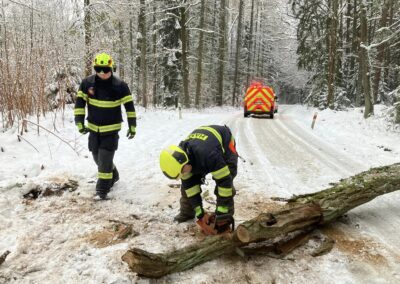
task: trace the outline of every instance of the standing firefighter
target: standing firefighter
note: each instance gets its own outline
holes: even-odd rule
[[[181,188],[180,213],[173,219],[180,223],[191,219],[197,216],[197,223],[203,232],[207,235],[212,235],[225,232],[234,227],[234,222],[233,218],[234,210],[234,199],[235,191],[233,185],[233,180],[237,173],[237,166],[238,156],[235,146],[235,141],[229,128],[225,126],[213,125],[209,126],[204,126],[196,129],[183,141],[178,146],[172,145],[162,150],[160,157],[160,166],[164,174],[171,179],[176,179],[180,178],[182,182]],[[216,183],[215,192],[217,199],[217,204],[215,214],[209,214],[203,210],[201,194],[201,186],[207,173],[211,173]]]
[[[111,187],[119,180],[119,174],[116,167],[113,163],[113,158],[118,146],[119,137],[118,133],[122,125],[122,120],[121,105],[125,106],[129,128],[127,136],[130,140],[135,136],[136,120],[136,114],[131,94],[129,88],[125,82],[113,75],[113,69],[114,63],[112,57],[104,52],[95,56],[93,65],[96,74],[83,79],[78,92],[74,112],[76,124],[80,133],[85,134],[90,131],[89,140],[89,148],[98,167],[98,180],[96,186],[96,195],[102,199],[106,199]],[[87,125],[84,123],[86,112],[86,104],[87,106]]]

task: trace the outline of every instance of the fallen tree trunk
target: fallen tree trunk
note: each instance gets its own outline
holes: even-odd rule
[[[208,237],[202,242],[177,250],[162,254],[155,254],[136,248],[130,249],[122,256],[122,260],[128,263],[130,269],[140,275],[152,278],[157,278],[175,272],[186,270],[222,255],[234,252],[244,254],[240,248],[252,243],[264,241],[286,236],[290,233],[301,230],[311,230],[318,226],[331,222],[350,210],[373,199],[378,196],[395,191],[400,189],[400,164],[395,164],[388,166],[374,168],[351,177],[342,180],[328,189],[311,194],[296,196],[289,199],[283,209],[272,213],[262,213],[257,217],[240,224],[231,235]]]

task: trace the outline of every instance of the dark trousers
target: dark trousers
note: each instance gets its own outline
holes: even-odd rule
[[[225,160],[227,164],[230,171],[230,173],[232,177],[232,196],[230,197],[223,197],[218,194],[218,190],[216,185],[214,192],[217,198],[217,207],[218,205],[227,206],[229,209],[229,214],[234,215],[234,196],[236,195],[236,191],[234,186],[233,181],[237,174],[238,155],[236,152],[232,152],[229,148],[229,150],[227,150],[225,156]]]
[[[93,133],[91,132],[89,136],[89,149],[92,153],[93,158],[95,162],[98,167],[98,178],[96,186],[96,191],[104,193],[108,193],[113,184],[115,178],[118,173],[117,169],[113,163],[114,154],[118,147],[118,143],[119,137],[117,133],[108,135],[101,135],[97,133]]]

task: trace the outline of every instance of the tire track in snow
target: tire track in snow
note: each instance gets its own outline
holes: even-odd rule
[[[235,115],[229,123],[234,133],[238,144],[238,151],[249,163],[243,163],[245,172],[249,172],[247,179],[261,181],[261,188],[268,187],[269,194],[277,195],[288,194],[286,195],[297,194],[306,190],[315,190],[312,185],[315,184],[315,179],[321,178],[320,170],[324,165],[312,155],[302,146],[298,145],[298,141],[291,139],[284,130],[276,127],[276,120],[272,120],[263,118],[245,118]]]
[[[239,154],[247,161],[243,163],[244,169],[250,175],[249,179],[254,180],[254,182],[258,184],[258,188],[263,188],[274,186],[272,185],[278,186],[283,188],[284,186],[278,175],[274,174],[275,169],[262,147],[262,146],[254,130],[251,119],[245,118],[238,116],[235,127],[235,135],[237,142]]]
[[[312,138],[294,132],[281,121],[279,116],[274,120],[262,118],[243,118],[239,113],[224,121],[232,130],[236,138],[239,152],[249,163],[243,163],[244,171],[248,173],[248,179],[259,181],[262,187],[268,186],[271,191],[275,194],[297,194],[306,191],[316,191],[315,184],[325,184],[330,181],[345,177],[355,173],[357,171],[352,167],[341,167],[341,160],[336,160],[342,156],[337,151],[333,154],[321,152],[322,147],[315,143],[308,143]],[[283,114],[287,110],[283,109],[281,117],[287,117]],[[324,151],[328,148],[324,146]]]
[[[305,135],[298,135],[290,129],[281,121],[277,120],[276,126],[281,129],[282,132],[287,133],[287,137],[293,141],[298,145],[299,145],[309,153],[315,157],[317,161],[320,161],[324,166],[328,167],[335,172],[340,174],[342,176],[348,176],[354,173],[354,169],[350,167],[338,160],[341,154],[336,151],[332,154],[327,151],[322,151],[320,146],[315,146],[315,144],[308,141],[311,139],[306,138],[307,140],[304,139]]]
[[[286,189],[291,193],[298,193],[295,185],[297,181],[301,181],[306,186],[314,180],[312,179],[320,174],[320,165],[307,152],[294,141],[288,138],[287,134],[276,128],[276,121],[269,120],[263,121],[257,120],[264,125],[257,127],[260,133],[258,136],[261,141],[266,141],[268,142],[263,144],[263,148],[270,158],[276,169],[277,174],[286,181]]]
[[[346,174],[353,174],[365,168],[362,163],[355,160],[342,151],[336,149],[331,145],[322,140],[314,134],[307,131],[302,130],[302,127],[296,123],[296,121],[289,116],[284,115],[284,119],[277,121],[279,127],[283,128],[293,137],[298,140],[312,151],[322,158],[330,164],[332,164],[333,168],[338,168],[342,172]]]

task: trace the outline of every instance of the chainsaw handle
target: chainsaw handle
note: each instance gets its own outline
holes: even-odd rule
[[[218,224],[223,224],[223,225],[227,224],[230,228],[231,226],[231,230],[234,231],[235,227],[235,222],[233,216],[230,214],[223,214],[219,215],[215,215],[215,219],[214,228],[217,229],[218,229]]]

